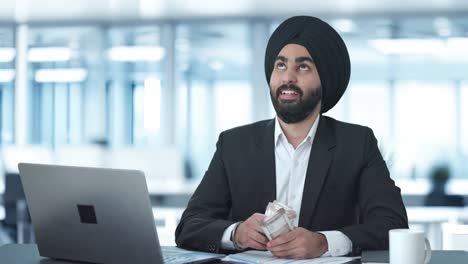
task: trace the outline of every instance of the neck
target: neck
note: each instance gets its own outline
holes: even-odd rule
[[[280,126],[289,143],[293,145],[295,150],[299,145],[306,137],[318,116],[320,112],[320,105],[317,105],[316,109],[305,119],[301,122],[288,124],[279,118],[278,119]]]

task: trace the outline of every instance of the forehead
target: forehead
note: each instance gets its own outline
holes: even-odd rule
[[[282,56],[288,58],[306,57],[310,57],[311,59],[311,56],[308,51],[304,46],[297,44],[288,44],[284,46],[279,53],[278,56]]]

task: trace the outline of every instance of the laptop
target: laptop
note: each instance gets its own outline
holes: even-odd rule
[[[224,255],[182,250],[174,247],[160,247],[144,173],[137,170],[131,170],[79,167],[21,163],[18,166],[28,206],[40,256],[57,259],[95,263],[137,264],[160,263],[196,263],[208,261],[224,257]]]

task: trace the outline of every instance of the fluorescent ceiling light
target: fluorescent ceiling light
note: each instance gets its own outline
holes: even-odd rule
[[[387,55],[392,54],[404,55],[406,54],[411,55],[434,54],[438,54],[445,51],[446,47],[444,41],[437,39],[378,39],[374,40],[370,40],[370,44],[378,51],[382,53]]]
[[[160,61],[164,57],[165,53],[164,47],[156,46],[116,46],[108,49],[108,58],[113,61],[137,62],[138,61]]]
[[[35,76],[35,81],[41,83],[66,83],[81,82],[85,80],[87,76],[87,70],[82,68],[71,68],[67,69],[41,69],[36,71]]]
[[[8,83],[13,81],[15,77],[15,70],[13,69],[1,69],[0,72],[0,83]]]
[[[31,62],[45,62],[64,61],[68,61],[70,60],[72,56],[72,52],[70,48],[64,47],[46,47],[44,48],[30,48],[28,52],[28,60]]]
[[[12,62],[16,55],[16,50],[13,48],[0,48],[0,62]]]
[[[404,55],[431,55],[441,57],[449,56],[453,58],[466,58],[468,51],[466,47],[468,47],[468,38],[447,38],[446,40],[442,39],[383,39],[371,40],[370,43],[377,51],[387,55],[391,54]]]

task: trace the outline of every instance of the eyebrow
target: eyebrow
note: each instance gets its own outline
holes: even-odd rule
[[[314,62],[312,58],[303,56],[304,57],[297,57],[295,60],[296,63],[299,63],[307,61],[311,63],[315,63]],[[286,57],[279,55],[276,59],[276,61],[279,60],[283,62],[288,62],[288,59]]]

